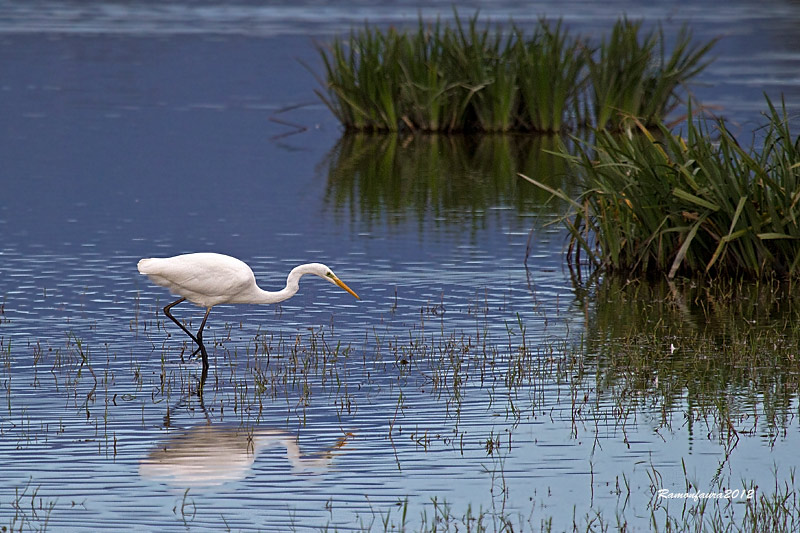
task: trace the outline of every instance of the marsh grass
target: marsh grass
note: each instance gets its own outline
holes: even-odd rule
[[[576,427],[612,418],[624,433],[642,409],[661,413],[658,429],[669,429],[673,419],[702,420],[721,441],[759,432],[777,437],[791,422],[789,411],[800,387],[798,307],[791,285],[774,280],[753,285],[740,282],[698,284],[691,282],[624,282],[610,276],[579,294],[577,305],[587,307],[586,331],[580,340],[556,337],[544,339],[521,316],[507,317],[503,334],[489,324],[500,318],[480,301],[461,309],[442,299],[420,308],[417,323],[404,332],[376,327],[359,342],[341,338],[322,327],[294,335],[258,334],[242,346],[235,326],[224,325],[225,334],[213,345],[217,367],[205,387],[205,401],[214,417],[233,416],[244,423],[256,420],[275,402],[285,402],[289,412],[303,422],[307,410],[322,401],[342,420],[347,420],[375,395],[388,394],[397,400],[396,427],[416,423],[406,406],[423,398],[442,404],[442,424],[452,424],[456,432],[425,435],[426,446],[462,447],[459,423],[463,403],[485,395],[487,408],[513,424],[532,419],[545,408]],[[85,419],[113,453],[115,441],[113,418],[117,404],[152,401],[156,410],[186,395],[193,402],[192,369],[177,365],[181,346],[155,350],[162,355],[147,371],[140,369],[134,382],[122,390],[114,383],[125,364],[85,339],[70,333],[63,348],[32,344],[40,365],[47,365],[34,386],[46,389],[51,375],[54,388],[77,417]],[[475,324],[473,330],[454,329],[447,324],[461,312]],[[10,377],[5,383],[9,416],[18,415]],[[159,324],[141,320],[138,327],[158,332]],[[752,405],[760,405],[759,415],[753,418]],[[407,439],[421,438],[416,432],[406,433]]]
[[[768,100],[767,125],[758,132],[762,143],[748,149],[743,147],[722,121],[690,117],[686,125],[686,137],[672,132],[662,123],[654,134],[639,121],[636,135],[619,135],[598,131],[593,144],[582,144],[576,156],[564,154],[582,178],[585,192],[573,199],[563,191],[554,189],[536,180],[523,176],[572,206],[562,220],[569,233],[568,261],[571,267],[638,275],[657,273],[672,278],[679,274],[691,276],[743,276],[753,278],[775,276],[797,278],[800,273],[800,222],[797,217],[800,198],[800,139],[792,135],[785,106],[777,108]]]
[[[708,532],[722,533],[771,531],[785,533],[795,532],[800,525],[800,501],[793,467],[787,474],[781,474],[778,468],[774,468],[774,485],[770,487],[758,487],[754,482],[745,480],[730,480],[713,482],[708,489],[698,488],[697,481],[691,478],[684,469],[683,489],[668,489],[675,499],[660,495],[659,491],[665,489],[663,473],[650,464],[647,474],[648,482],[644,489],[652,495],[643,518],[648,518],[651,530],[661,531]],[[584,532],[639,531],[642,523],[630,515],[631,485],[623,473],[622,483],[618,477],[613,491],[617,496],[616,508],[593,506],[581,515],[575,509],[571,518],[555,517],[548,512],[547,504],[535,497],[531,497],[530,510],[509,511],[501,507],[477,508],[468,503],[464,511],[458,512],[452,503],[434,496],[418,517],[410,516],[408,497],[398,501],[395,510],[373,510],[368,519],[362,519],[357,531],[402,531],[443,532],[472,531],[478,533],[493,531],[563,531]]]
[[[318,46],[325,72],[318,95],[348,131],[506,132],[510,131],[557,132],[593,123],[598,128],[622,129],[627,116],[640,117],[644,124],[654,124],[679,105],[678,90],[707,66],[706,56],[715,41],[692,45],[690,32],[684,27],[679,34],[672,53],[667,54],[664,36],[660,29],[640,36],[641,23],[622,19],[615,24],[609,37],[593,48],[584,37],[573,37],[559,20],[554,24],[542,18],[531,28],[521,28],[512,22],[506,26],[479,25],[477,14],[463,21],[455,12],[454,27],[419,20],[417,31],[385,30],[367,26],[345,38],[335,38],[329,46]]]
[[[7,504],[13,509],[13,517],[10,512],[2,519],[4,523],[0,527],[0,531],[36,531],[43,532],[47,531],[51,515],[58,504],[56,500],[44,497],[40,494],[41,486],[32,487],[32,478],[21,488],[15,488],[15,498]],[[0,509],[6,507],[5,502],[0,502]]]
[[[624,439],[642,412],[656,413],[653,422],[655,431],[672,431],[675,420],[706,426],[709,437],[730,450],[744,436],[767,435],[777,439],[791,424],[791,408],[800,386],[800,373],[796,368],[800,350],[797,303],[790,285],[777,280],[753,284],[732,281],[703,284],[676,281],[654,284],[642,281],[624,283],[612,276],[588,290],[587,301],[586,331],[579,344],[557,337],[546,342],[530,331],[522,317],[508,321],[502,339],[481,323],[493,317],[477,313],[475,331],[451,330],[446,323],[455,310],[444,302],[420,311],[419,324],[403,334],[376,328],[355,346],[317,328],[299,336],[260,336],[238,355],[227,341],[216,349],[230,376],[224,380],[239,383],[226,401],[234,403],[237,416],[256,417],[274,401],[282,401],[302,421],[307,410],[322,401],[333,408],[341,421],[355,415],[373,395],[387,393],[398,400],[391,431],[428,448],[464,446],[458,427],[464,402],[475,401],[475,395],[488,394],[488,408],[514,424],[529,420],[544,410],[574,426],[574,438],[600,421],[611,419]],[[423,397],[442,404],[443,424],[452,424],[456,432],[397,432],[398,427],[416,424],[410,408]]]
[[[594,113],[594,124],[597,129],[622,130],[630,127],[633,117],[647,127],[655,126],[680,104],[679,91],[682,85],[699,74],[711,62],[706,56],[717,40],[712,40],[704,44],[692,44],[691,33],[685,25],[679,32],[671,53],[667,56],[664,33],[661,27],[640,35],[643,22],[621,19],[616,22],[608,38],[603,39],[596,51],[587,55],[589,93]]]
[[[524,319],[481,298],[462,306],[443,295],[419,306],[417,318],[402,308],[402,324],[382,322],[361,338],[325,328],[301,329],[299,333],[251,334],[249,325],[234,322],[215,328],[214,358],[217,365],[205,386],[205,405],[187,379],[197,367],[177,365],[182,343],[173,338],[166,348],[156,348],[152,361],[144,364],[137,384],[124,379],[126,363],[89,336],[71,333],[65,344],[49,350],[46,343],[31,343],[30,351],[42,352],[36,364],[48,366],[36,385],[43,393],[53,379],[52,401],[69,407],[67,438],[89,437],[116,453],[114,431],[122,418],[141,402],[143,427],[234,421],[246,431],[285,415],[287,426],[313,429],[313,417],[338,417],[333,433],[361,426],[368,446],[372,438],[396,449],[399,465],[413,453],[481,454],[488,494],[476,493],[476,502],[448,502],[442,497],[421,503],[416,495],[395,503],[376,503],[373,514],[365,516],[364,528],[431,531],[562,529],[570,517],[552,517],[546,489],[519,497],[513,452],[535,423],[573,426],[569,442],[576,447],[595,438],[599,446],[614,439],[625,441],[634,431],[681,434],[690,425],[691,438],[720,444],[723,473],[710,480],[685,478],[688,489],[755,488],[751,482],[725,476],[723,469],[740,439],[769,438],[766,447],[792,428],[798,387],[797,356],[800,350],[796,300],[788,287],[774,282],[751,286],[731,283],[699,287],[689,283],[622,283],[611,277],[584,290],[586,331],[579,343],[572,337],[544,337]],[[617,526],[638,527],[645,515],[660,529],[724,531],[733,516],[754,528],[795,526],[800,518],[793,476],[776,475],[775,487],[759,487],[752,501],[649,501],[647,492],[663,488],[666,476],[654,469],[647,476],[634,464],[632,472],[578,476],[588,484],[570,526],[575,530],[614,530]],[[19,439],[22,432],[47,432],[33,423],[24,428],[0,426],[5,438]],[[155,313],[145,312],[136,327],[160,333]],[[24,496],[26,519],[48,520],[46,497],[40,515],[31,516]],[[57,505],[52,512],[58,526],[68,505]],[[25,419],[21,401],[14,401],[13,418]],[[436,416],[428,419],[418,413],[433,406]],[[603,490],[603,504],[586,495]],[[505,329],[491,325],[505,318]],[[637,502],[625,504],[638,489]],[[376,414],[374,426],[362,423]],[[165,365],[156,355],[174,364]]]
[[[540,19],[538,29],[528,41],[517,28],[513,64],[518,73],[516,80],[519,87],[520,103],[518,110],[518,129],[540,132],[559,132],[568,128],[570,123],[574,126],[583,125],[589,118],[582,95],[586,87],[587,77],[585,70],[587,63],[586,44],[581,38],[572,38],[560,20],[553,27],[544,19]]]

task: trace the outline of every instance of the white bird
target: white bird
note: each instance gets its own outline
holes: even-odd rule
[[[290,298],[299,291],[299,280],[303,275],[310,274],[316,275],[340,287],[359,299],[358,295],[336,276],[326,265],[319,263],[303,264],[292,269],[287,278],[286,286],[281,290],[276,292],[266,291],[258,287],[252,270],[245,262],[233,257],[216,253],[193,253],[164,258],[143,258],[138,263],[139,272],[148,276],[151,281],[167,288],[173,293],[181,296],[178,300],[164,307],[164,313],[184,331],[199,347],[191,355],[201,351],[204,370],[208,368],[208,358],[202,339],[202,333],[212,307],[221,304],[264,304],[277,303]],[[171,308],[186,300],[206,309],[205,316],[196,335],[191,332],[170,313]]]

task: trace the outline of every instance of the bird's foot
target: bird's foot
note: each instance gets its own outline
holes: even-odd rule
[[[183,348],[180,354],[181,364],[185,364],[187,359],[191,360],[192,359],[196,357],[198,353],[204,352],[202,345],[199,345],[201,346],[196,349],[192,352],[192,353],[185,357],[184,355],[186,350],[187,349]]]

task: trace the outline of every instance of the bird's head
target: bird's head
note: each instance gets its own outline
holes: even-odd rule
[[[360,300],[360,297],[333,273],[331,269],[325,265],[320,263],[313,263],[308,265],[310,268],[308,273],[314,274],[338,286]]]

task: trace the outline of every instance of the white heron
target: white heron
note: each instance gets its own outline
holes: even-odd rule
[[[208,358],[202,339],[203,329],[213,306],[221,304],[266,304],[277,303],[291,298],[299,289],[299,280],[303,275],[312,274],[320,277],[340,287],[360,300],[358,295],[336,276],[329,267],[320,263],[302,264],[292,269],[287,278],[286,286],[279,291],[274,292],[262,290],[257,284],[252,270],[245,262],[233,257],[216,253],[193,253],[164,258],[143,258],[138,263],[138,270],[156,284],[166,287],[181,298],[164,307],[164,313],[184,331],[199,346],[191,355],[201,352],[204,370],[208,368]],[[196,336],[170,313],[170,309],[186,300],[207,309]]]

